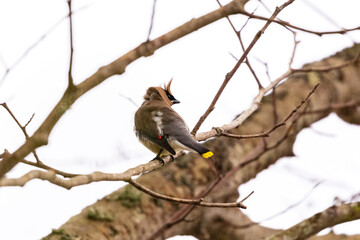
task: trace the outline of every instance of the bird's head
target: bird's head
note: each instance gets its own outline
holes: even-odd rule
[[[158,100],[162,100],[166,102],[169,106],[173,106],[171,105],[179,103],[181,102],[175,98],[172,94],[170,88],[172,82],[172,78],[167,85],[164,85],[164,87],[152,87],[148,88],[144,98],[145,101]]]

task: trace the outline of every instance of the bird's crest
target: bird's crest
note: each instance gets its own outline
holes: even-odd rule
[[[179,103],[179,101],[175,99],[173,95],[172,94],[170,89],[173,78],[171,78],[171,80],[167,83],[169,84],[164,84],[163,88],[161,87],[157,87],[155,88],[160,95],[163,100],[170,106],[171,106],[176,103]]]
[[[171,94],[172,96],[171,90],[170,89],[173,78],[171,78],[171,79],[166,86],[164,83],[164,90]]]

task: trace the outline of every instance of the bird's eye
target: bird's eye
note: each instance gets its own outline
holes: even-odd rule
[[[166,96],[167,94],[168,99],[172,100],[175,99],[167,90],[166,92]]]

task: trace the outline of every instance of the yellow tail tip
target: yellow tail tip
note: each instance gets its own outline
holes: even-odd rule
[[[209,151],[207,152],[202,154],[202,157],[207,158],[208,158],[214,155],[211,151]]]

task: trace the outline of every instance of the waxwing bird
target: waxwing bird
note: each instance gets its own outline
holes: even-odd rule
[[[172,104],[180,103],[171,93],[170,88],[172,81],[172,79],[164,88],[160,87],[152,87],[148,88],[144,97],[144,101],[135,114],[134,122],[135,122],[134,130],[137,137],[142,144],[157,155],[153,160],[160,160],[164,165],[164,162],[161,157],[170,155],[174,159],[172,155],[181,150],[187,150],[199,153],[202,157],[206,158],[210,157],[214,154],[200,143],[199,143],[192,137],[186,124],[177,112],[172,109]]]

